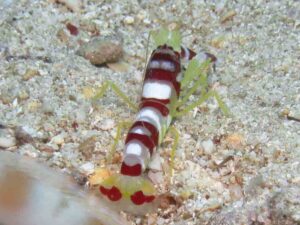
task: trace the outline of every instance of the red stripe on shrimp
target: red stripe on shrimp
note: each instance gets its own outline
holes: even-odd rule
[[[142,168],[141,164],[136,164],[132,166],[127,165],[124,161],[121,166],[121,170],[120,173],[124,175],[131,176],[140,176],[142,173]]]
[[[144,121],[136,121],[132,126],[130,129],[130,131],[135,128],[138,127],[143,127],[147,129],[151,134],[150,137],[155,145],[156,146],[158,145],[158,141],[159,135],[157,128],[152,124],[148,122]],[[143,98],[142,99],[143,101]]]
[[[151,67],[152,64],[151,63],[155,61],[162,62],[162,61],[167,62],[173,66],[174,68],[173,72],[178,73],[181,71],[180,54],[172,49],[172,48],[165,45],[164,46],[160,46],[155,50],[153,52],[151,58],[149,62],[148,67]]]
[[[162,99],[150,98],[146,98],[142,97],[141,100],[142,101],[148,100],[157,101],[165,105],[169,104],[170,103],[170,99]]]
[[[167,106],[160,101],[160,99],[152,99],[148,100],[147,98],[143,98],[145,99],[141,102],[140,107],[141,108],[148,107],[152,107],[156,109],[164,116],[168,116],[169,112],[169,110]]]
[[[151,80],[166,81],[170,82],[173,86],[177,94],[178,97],[180,93],[180,82],[177,81],[177,75],[179,74],[172,72],[167,71],[160,69],[150,69],[152,70],[147,70],[145,76],[145,80]]]
[[[190,49],[185,47],[181,47],[181,51],[180,55],[182,59],[187,60],[187,61],[192,59],[192,58],[196,56],[196,53]]]
[[[126,139],[125,144],[126,144],[133,140],[137,140],[144,144],[148,149],[150,153],[150,155],[152,155],[154,147],[156,147],[155,144],[150,137],[150,136],[143,134],[135,133],[131,133],[129,132]]]

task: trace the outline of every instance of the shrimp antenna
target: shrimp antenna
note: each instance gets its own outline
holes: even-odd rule
[[[147,61],[149,50],[149,46],[151,33],[150,31],[148,34],[147,40],[147,44],[145,57],[145,61],[144,65],[143,74],[145,74],[147,65]]]

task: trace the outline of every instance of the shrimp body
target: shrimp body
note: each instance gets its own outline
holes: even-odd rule
[[[151,181],[144,176],[145,172],[153,154],[162,141],[169,127],[172,120],[172,116],[171,112],[180,94],[180,86],[182,66],[182,61],[187,61],[193,57],[195,53],[188,49],[182,47],[180,51],[176,51],[170,46],[166,44],[157,47],[152,53],[146,69],[139,111],[133,124],[129,130],[126,138],[121,168],[120,173],[112,176],[101,184],[100,190],[103,195],[118,207],[135,214],[139,214],[152,209],[155,205],[155,189]]]

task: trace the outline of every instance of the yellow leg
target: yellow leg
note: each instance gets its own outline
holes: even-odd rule
[[[206,61],[200,64],[200,62],[196,59],[192,59],[189,63],[185,72],[183,78],[181,82],[181,88],[184,89],[196,78],[204,74],[206,75],[209,69],[211,62],[210,64],[210,60],[206,60]],[[206,79],[205,82],[206,84]]]
[[[210,65],[210,60],[206,60],[206,61],[200,64],[196,59],[190,60],[190,62],[184,74],[183,81],[182,79],[181,86],[183,90],[181,95],[184,96],[171,106],[171,113],[172,117],[178,117],[186,114],[194,108],[201,104],[205,101],[210,97],[214,97],[217,101],[219,106],[224,114],[224,115],[229,116],[229,110],[220,97],[216,91],[211,90],[207,92],[208,84],[207,79],[207,75]],[[201,94],[200,99],[191,104],[187,106],[183,106],[188,102],[190,96],[194,94],[199,87],[201,87]],[[188,88],[189,84],[193,82],[194,78],[198,78],[198,80],[194,82],[192,87]],[[180,107],[185,108],[181,111],[177,111]]]
[[[174,169],[174,163],[176,151],[178,145],[179,137],[179,133],[175,127],[173,126],[172,125],[169,129],[169,131],[174,137],[174,142],[172,146],[170,157],[170,177],[172,177]]]
[[[195,102],[194,102],[187,106],[181,111],[176,111],[174,117],[178,117],[186,114],[190,111],[196,107],[200,105],[209,98],[212,97],[214,97],[218,103],[219,106],[224,115],[227,116],[231,113],[230,112],[226,105],[221,99],[219,95],[216,91],[210,90],[203,95]]]
[[[183,98],[177,102],[176,107],[177,108],[178,108],[188,102],[189,97],[194,94],[197,89],[201,86],[204,93],[207,86],[207,79],[205,74],[200,74],[200,76],[199,78],[189,90],[190,91],[186,91],[188,92],[183,94]]]
[[[117,127],[117,133],[114,139],[113,145],[112,145],[111,149],[107,155],[107,159],[108,163],[111,163],[112,161],[112,159],[115,153],[118,142],[120,139],[122,132],[122,131],[124,128],[128,128],[130,127],[132,123],[130,122],[120,122]]]
[[[181,107],[188,102],[190,96],[192,96],[200,86],[201,88],[201,95],[203,95],[207,92],[206,91],[208,85],[207,82],[207,78],[206,74],[200,73],[198,73],[199,78],[187,92],[182,94],[183,97],[176,102],[172,105],[171,104],[171,109],[170,113],[172,117],[176,117],[177,115],[177,109]],[[184,92],[184,90],[182,91]]]
[[[116,95],[120,97],[132,110],[137,111],[138,109],[138,107],[134,104],[132,102],[118,87],[114,83],[110,81],[106,81],[102,86],[100,89],[93,98],[93,102],[94,101],[103,97],[103,96],[108,89],[109,87],[114,91]]]

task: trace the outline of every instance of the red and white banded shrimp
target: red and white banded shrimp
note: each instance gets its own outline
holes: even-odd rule
[[[156,207],[157,203],[156,191],[154,185],[147,177],[145,172],[153,155],[164,138],[168,130],[173,119],[189,111],[199,105],[210,97],[215,97],[222,111],[227,114],[228,110],[216,92],[211,90],[209,91],[204,90],[199,100],[186,106],[189,97],[195,92],[198,87],[203,86],[206,90],[206,76],[208,68],[216,62],[216,57],[208,53],[202,53],[197,57],[195,52],[185,47],[181,46],[181,37],[179,31],[170,31],[166,29],[162,29],[161,31],[153,35],[157,48],[153,51],[146,67],[143,85],[143,89],[140,103],[136,118],[130,128],[126,137],[120,173],[113,174],[100,185],[99,189],[104,198],[110,202],[115,208],[135,214],[142,214]],[[111,85],[112,89],[130,105],[131,103],[119,89],[113,83],[107,83],[105,88]],[[200,81],[193,82],[191,89],[189,86],[195,77]],[[183,90],[187,95],[181,96]],[[101,97],[105,91],[101,89]]]

